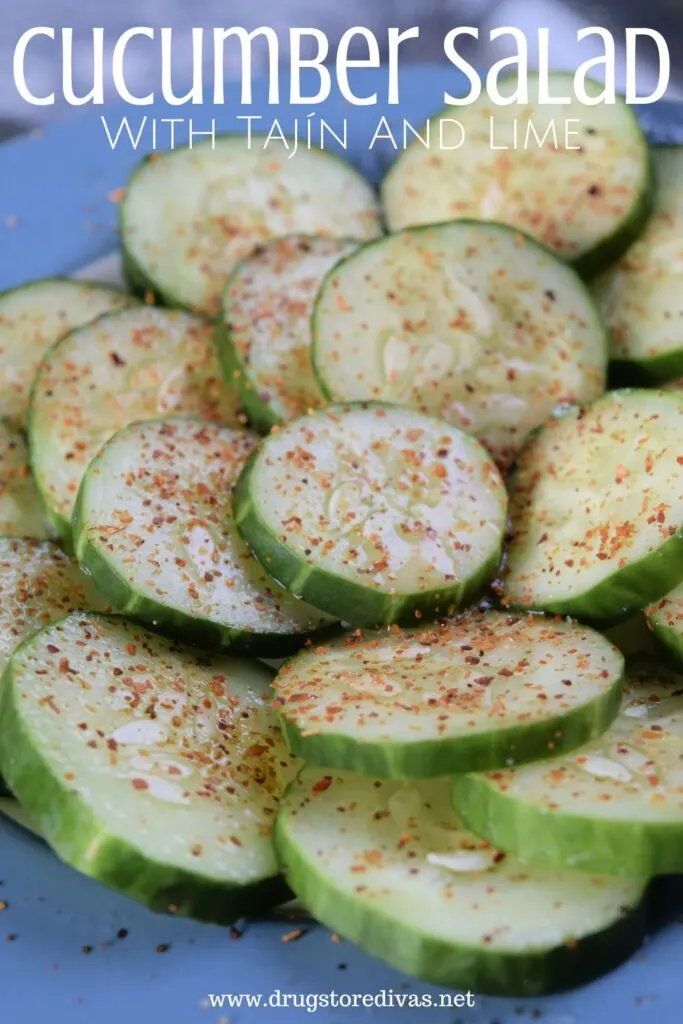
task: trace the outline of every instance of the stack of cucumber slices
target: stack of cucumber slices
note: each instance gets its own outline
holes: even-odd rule
[[[0,773],[10,793],[0,810],[39,833],[68,865],[160,911],[224,923],[266,911],[295,894],[318,920],[394,966],[433,982],[490,993],[536,995],[587,982],[624,961],[645,938],[650,878],[683,871],[683,320],[678,296],[683,254],[683,153],[674,149],[651,152],[624,104],[561,108],[577,127],[577,147],[492,151],[479,131],[491,114],[509,129],[517,105],[491,108],[484,98],[467,108],[468,142],[457,150],[429,151],[418,140],[398,158],[377,194],[355,169],[334,154],[300,149],[290,160],[253,135],[153,156],[130,179],[121,207],[122,262],[128,289],[71,280],[33,281],[0,296]],[[524,116],[549,117],[532,99]]]

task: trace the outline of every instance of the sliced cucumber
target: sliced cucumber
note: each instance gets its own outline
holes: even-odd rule
[[[115,608],[172,636],[208,647],[219,645],[276,657],[296,650],[313,630],[330,625],[331,619],[305,603],[295,600],[268,578],[235,529],[232,511],[232,491],[238,474],[258,440],[254,434],[192,420],[175,418],[135,424],[114,434],[88,468],[80,488],[73,519],[74,551],[83,569],[90,574]]]
[[[394,401],[440,417],[481,439],[501,464],[508,464],[531,429],[545,420],[559,402],[590,402],[604,391],[607,356],[606,332],[590,294],[573,270],[541,246],[502,225],[463,221],[401,232],[362,247],[329,272],[318,296],[313,319],[313,361],[322,389],[332,401],[375,399]]]
[[[387,636],[346,637],[317,648],[302,651],[281,668],[273,687],[291,749],[309,762],[393,778],[422,778],[520,763],[572,749],[603,733],[616,716],[621,698],[623,658],[617,649],[597,632],[574,623],[499,612],[473,613],[426,630],[397,631]]]
[[[74,328],[90,322],[105,313],[138,303],[133,297],[113,288],[95,283],[62,279],[47,279],[35,281],[0,294],[0,416],[7,418],[20,428],[25,427],[31,386],[36,371],[42,358],[53,343]]]
[[[69,558],[60,547],[51,542],[40,543],[36,540],[0,537],[0,676],[17,645],[37,630],[73,611],[105,610],[106,605],[92,582],[80,570],[76,562]],[[0,797],[11,795],[4,780],[0,776]],[[0,747],[4,740],[0,731]]]
[[[528,75],[529,103],[494,104],[484,90],[478,100],[455,111],[461,130],[453,127],[453,111],[450,107],[431,118],[424,130],[429,131],[429,147],[415,139],[389,171],[382,185],[382,196],[388,227],[393,231],[408,226],[471,217],[503,222],[528,233],[574,263],[583,276],[594,275],[619,257],[641,230],[649,214],[651,199],[651,177],[648,147],[633,110],[620,99],[614,104],[599,103],[588,108],[576,99],[565,105],[538,98],[538,76]],[[557,72],[550,76],[551,95],[572,94],[572,74]],[[516,76],[501,82],[501,93],[511,97],[518,81]],[[587,80],[586,91],[595,96],[604,88],[601,84]]]
[[[470,774],[453,778],[454,803],[464,822],[478,834],[529,863],[617,875],[678,873],[683,872],[683,677],[641,659],[630,670],[621,713],[605,736],[559,759],[484,775]]]
[[[645,611],[646,620],[656,641],[661,644],[664,651],[670,655],[674,662],[683,665],[683,585],[679,585],[658,601],[649,606]]]
[[[474,597],[498,567],[508,500],[500,473],[475,439],[442,422],[399,407],[379,404],[332,406],[284,425],[264,440],[236,483],[235,512],[238,529],[268,572],[296,596],[345,621],[363,627],[402,621],[413,624],[424,615],[448,614]]]
[[[70,520],[80,480],[92,457],[115,431],[133,421],[182,413],[237,426],[240,421],[236,395],[222,382],[209,323],[182,312],[140,307],[105,317],[64,337],[47,353],[37,373],[32,392],[29,427],[31,460],[37,483],[51,523],[66,542],[70,537]]]
[[[313,236],[298,235],[275,239],[259,247],[240,264],[230,279],[223,296],[222,316],[217,329],[217,344],[226,379],[234,385],[253,424],[264,433],[282,420],[294,418],[326,403],[316,379],[310,359],[311,333],[310,319],[316,295],[322,279],[339,260],[357,248],[356,242]]]
[[[42,504],[36,489],[28,459],[28,451],[23,434],[6,420],[0,420],[0,535],[5,536],[26,537],[44,540],[51,536],[43,513]]]
[[[488,847],[462,828],[451,810],[446,780],[407,786],[350,774],[321,775],[320,769],[305,768],[286,792],[276,824],[276,843],[289,885],[315,917],[367,951],[412,974],[435,983],[497,995],[538,995],[584,983],[615,967],[637,948],[643,939],[642,898],[646,884],[642,879],[598,878],[576,873],[529,868]]]
[[[506,604],[607,623],[617,621],[664,595],[683,579],[683,496],[680,461],[683,450],[683,396],[673,392],[638,390],[612,391],[583,411],[573,407],[551,420],[533,437],[520,455],[509,484],[512,537],[508,547],[503,599]]]
[[[19,647],[6,668],[0,712],[0,767],[14,793],[57,854],[74,868],[157,909],[225,923],[277,901],[287,892],[279,875],[271,837],[280,792],[297,767],[286,750],[269,705],[270,672],[257,662],[223,658],[213,659],[150,633],[127,620],[75,613],[33,635]]]
[[[265,139],[254,134],[250,144],[242,135],[225,135],[209,144],[177,149],[144,161],[131,178],[121,208],[122,242],[129,280],[136,290],[151,290],[167,304],[188,307],[211,315],[218,314],[222,291],[235,266],[257,246],[274,237],[298,233],[367,239],[382,233],[379,205],[372,189],[355,168],[329,151],[300,148],[293,157],[281,147],[264,147]]]
[[[35,540],[0,537],[0,673],[20,641],[42,627],[72,611],[91,610],[104,610],[104,601],[90,580],[79,570],[78,565],[55,544],[49,542],[41,543]]]
[[[652,150],[656,180],[655,209],[642,234],[627,251],[619,262],[594,282],[593,288],[609,329],[611,345],[610,352],[616,374],[638,380],[663,381],[683,375],[683,320],[680,298],[683,281],[683,247],[680,240],[683,233],[683,147],[663,147]]]

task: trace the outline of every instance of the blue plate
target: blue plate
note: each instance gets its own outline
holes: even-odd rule
[[[332,937],[323,927],[309,926],[297,941],[281,941],[297,924],[283,920],[249,924],[237,940],[226,929],[155,915],[62,866],[43,844],[9,822],[1,821],[0,838],[0,1020],[13,1024],[153,1024],[234,1024],[278,1019],[284,1024],[299,1024],[313,1015],[291,1001],[318,993],[375,994],[391,1007],[392,994],[430,996],[435,1008],[406,1010],[405,1019],[443,1024],[521,1024],[538,1018],[545,1024],[592,1024],[604,1020],[628,1024],[681,1024],[683,928],[673,921],[662,926],[631,962],[602,980],[562,996],[536,1000],[505,1000],[476,997],[474,1007],[459,1009],[438,1006],[442,990],[413,981]],[[149,134],[136,153],[128,144],[112,150],[98,115],[47,128],[45,132],[0,146],[0,290],[37,276],[68,273],[114,249],[116,212],[111,196],[149,145]],[[378,106],[353,108],[336,93],[314,111],[339,132],[347,118],[349,154],[375,182],[395,154],[388,141],[368,148],[380,118],[385,115],[400,139],[402,118],[416,124],[439,106],[443,91],[458,88],[455,71],[426,65],[402,70],[400,108],[386,106],[386,71],[356,72],[359,94],[378,91]],[[217,130],[245,130],[237,114],[262,114],[261,128],[279,117],[284,132],[291,132],[298,114],[301,128],[312,108],[268,107],[266,84],[259,82],[250,109],[240,110],[236,91],[229,92],[225,108],[193,108],[195,131],[208,130],[214,117]],[[665,104],[644,109],[643,122],[653,140],[683,142],[682,108]],[[404,1012],[394,1008],[318,1009],[314,1019],[321,1024],[354,1019],[380,1023]],[[185,117],[189,111],[159,107],[107,113],[110,131],[126,111],[137,127],[145,113],[150,118]],[[270,997],[280,1009],[212,1004],[211,995]],[[659,899],[666,915],[674,901],[674,885],[663,883]]]

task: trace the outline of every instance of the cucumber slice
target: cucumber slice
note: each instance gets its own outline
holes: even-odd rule
[[[643,228],[651,207],[651,172],[647,143],[633,110],[622,101],[587,107],[574,98],[568,105],[538,100],[538,75],[528,74],[529,102],[495,105],[484,91],[478,100],[456,110],[465,140],[459,147],[460,131],[452,128],[452,107],[438,113],[428,121],[429,149],[415,139],[385,176],[381,191],[387,223],[391,232],[409,226],[470,217],[502,222],[528,233],[573,263],[584,276],[596,274],[618,258]],[[571,73],[556,72],[549,76],[551,95],[573,95]],[[501,93],[511,97],[517,82],[516,76],[500,83]],[[597,96],[603,85],[586,80],[586,92]]]
[[[106,607],[102,598],[91,581],[80,571],[76,562],[71,559],[55,544],[48,542],[40,543],[36,540],[0,537],[0,673],[19,642],[38,629],[72,611],[102,610]]]
[[[268,578],[235,529],[232,511],[232,493],[237,476],[258,439],[255,435],[193,420],[176,418],[135,424],[114,434],[90,465],[81,484],[73,519],[74,550],[83,570],[91,574],[112,605],[129,616],[177,637],[207,647],[219,645],[276,657],[296,650],[312,631],[331,624],[329,617],[294,599]]]
[[[498,567],[507,507],[505,487],[496,466],[473,438],[442,422],[405,409],[378,404],[334,406],[284,425],[265,439],[249,461],[235,487],[236,526],[266,570],[290,592],[334,616],[360,627],[404,621],[413,624],[424,615],[449,614],[477,594]]]
[[[10,786],[54,851],[72,867],[156,909],[226,923],[279,901],[287,891],[279,875],[271,837],[280,792],[297,767],[285,747],[269,704],[270,671],[256,662],[223,658],[212,660],[121,619],[75,613],[33,635],[19,647],[6,668],[0,713],[0,767]]]
[[[609,329],[611,358],[615,371],[622,379],[663,381],[683,375],[683,320],[680,313],[680,295],[683,282],[683,252],[679,241],[683,230],[683,147],[663,147],[652,150],[657,185],[654,212],[642,234],[625,253],[621,260],[593,283],[593,289]]]
[[[612,391],[583,411],[572,407],[546,424],[531,440],[520,455],[509,483],[512,530],[503,582],[503,601],[510,606],[538,609],[597,622],[616,622],[665,594],[683,579],[683,494],[680,487],[683,440],[683,396],[673,392],[638,390]]]
[[[31,384],[41,360],[52,344],[74,328],[90,322],[105,313],[138,304],[133,297],[113,288],[91,282],[76,281],[65,279],[47,279],[35,281],[0,294],[0,416],[8,419],[21,429],[26,425]]]
[[[676,664],[683,665],[683,585],[679,585],[658,601],[649,606],[645,611],[646,620],[655,639]]]
[[[447,781],[405,785],[340,772],[322,777],[319,769],[305,768],[286,792],[276,824],[276,843],[289,885],[315,917],[362,948],[402,970],[434,983],[495,995],[538,995],[582,984],[615,967],[639,947],[644,933],[642,899],[646,883],[641,879],[592,877],[570,872],[529,868],[482,844],[459,824],[450,806]]]
[[[81,572],[76,562],[69,558],[60,547],[50,542],[40,543],[36,540],[0,537],[0,675],[19,642],[35,631],[73,611],[105,610],[105,603],[92,582]],[[4,781],[0,776],[0,796],[10,794]],[[4,740],[0,734],[0,747]]]
[[[398,631],[387,636],[345,637],[319,648],[303,650],[280,669],[273,687],[291,749],[309,762],[393,778],[423,778],[521,763],[575,748],[604,732],[617,714],[621,697],[623,658],[619,651],[597,632],[574,623],[500,612],[474,613],[427,630]]]
[[[225,377],[237,390],[252,423],[264,433],[283,420],[295,418],[326,403],[316,379],[310,359],[311,334],[310,319],[317,291],[323,278],[339,260],[357,248],[356,242],[320,237],[299,235],[275,239],[258,248],[240,264],[230,279],[223,296],[222,316],[217,329],[217,343]]]
[[[590,402],[604,391],[607,357],[606,333],[591,295],[572,269],[532,241],[501,225],[463,221],[401,232],[369,244],[348,257],[328,274],[317,299],[313,322],[313,362],[323,390],[330,400],[380,399],[405,404],[424,413],[438,416],[480,438],[500,463],[507,466],[530,430],[545,420],[559,402]]]
[[[241,419],[235,394],[223,383],[213,345],[210,323],[182,312],[140,307],[105,317],[66,336],[48,351],[37,373],[32,392],[29,426],[30,453],[34,474],[51,523],[65,541],[70,541],[70,520],[80,481],[91,459],[112,433],[131,422],[178,413],[238,426]]]
[[[22,433],[6,420],[0,420],[0,535],[14,537],[26,537],[43,540],[49,539],[50,533],[44,517],[41,502],[35,486],[29,463],[27,446]]]
[[[457,811],[472,830],[530,864],[618,875],[649,875],[683,872],[683,787],[680,767],[683,756],[683,677],[658,666],[656,662],[639,659],[629,670],[622,709],[611,728],[599,739],[570,754],[545,762],[487,774],[468,774],[453,778],[453,797]]]
[[[377,236],[382,231],[379,207],[373,189],[351,165],[329,151],[301,148],[292,159],[282,148],[265,147],[265,138],[253,134],[251,144],[241,135],[225,135],[208,144],[177,148],[144,161],[131,177],[121,209],[121,230],[124,255],[129,281],[135,290],[151,290],[167,304],[191,308],[210,315],[218,314],[223,287],[236,265],[256,247],[273,237],[299,233],[366,239]]]

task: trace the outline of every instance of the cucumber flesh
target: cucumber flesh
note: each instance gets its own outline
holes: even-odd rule
[[[281,590],[265,573],[236,531],[232,510],[232,493],[237,475],[259,439],[254,434],[192,420],[176,418],[130,425],[113,436],[90,465],[81,484],[73,521],[74,551],[81,565],[117,609],[166,633],[207,647],[219,645],[276,656],[295,651],[312,631],[331,624],[332,619]]]
[[[517,607],[534,608],[596,622],[613,623],[668,593],[683,577],[683,494],[680,489],[680,454],[683,449],[683,397],[676,392],[637,390],[612,391],[583,411],[573,408],[552,419],[532,438],[519,457],[509,484],[512,528],[503,583],[503,603]]]
[[[76,613],[34,634],[19,647],[6,668],[0,712],[0,766],[9,785],[54,851],[72,867],[156,909],[225,923],[279,901],[287,891],[279,875],[271,837],[280,792],[297,767],[288,754],[269,706],[270,671],[255,661],[211,658],[175,644],[122,619]]]
[[[398,968],[431,982],[496,995],[538,995],[586,982],[613,968],[637,948],[643,937],[641,902],[646,882],[642,879],[604,878],[527,867],[480,842],[459,824],[450,806],[447,780],[405,785],[344,773],[323,776],[318,768],[306,767],[285,793],[276,826],[276,844],[290,887],[314,916],[346,938]]]
[[[61,548],[50,542],[41,543],[34,539],[0,537],[0,675],[18,644],[33,632],[73,611],[90,610],[105,610],[104,602],[92,583],[79,569],[77,564],[65,554]],[[0,776],[0,796],[10,795],[4,781]],[[4,739],[0,732],[0,747]]]
[[[182,312],[139,307],[101,319],[66,336],[49,351],[40,366],[32,391],[29,431],[30,454],[36,481],[51,522],[65,541],[70,541],[70,520],[78,488],[85,469],[102,444],[118,429],[134,421],[175,414],[195,415],[201,419],[238,427],[241,416],[236,395],[223,383],[213,346],[211,323]]]
[[[19,428],[25,428],[32,381],[42,358],[53,343],[74,328],[90,322],[103,314],[137,304],[135,299],[119,290],[95,283],[62,279],[46,279],[33,282],[0,294],[0,416],[8,419]]]
[[[592,276],[617,259],[641,230],[649,214],[652,184],[648,146],[633,110],[619,98],[615,104],[598,103],[588,108],[574,98],[568,105],[538,100],[538,76],[528,75],[529,103],[493,104],[485,91],[477,101],[456,110],[466,140],[457,148],[461,132],[452,128],[453,108],[438,113],[429,121],[430,148],[415,139],[385,176],[381,191],[387,224],[391,231],[414,225],[472,217],[501,222],[528,233],[576,265],[584,276]],[[556,72],[549,76],[551,94],[572,94],[572,74]],[[502,95],[511,96],[518,80],[513,77],[500,83]],[[595,96],[602,90],[602,84],[586,80],[586,92]],[[530,124],[542,142],[538,145]]]
[[[376,399],[395,402],[443,419],[480,438],[501,465],[507,466],[530,431],[544,421],[559,403],[592,401],[604,391],[607,360],[607,336],[593,299],[575,272],[543,247],[504,226],[481,222],[463,221],[403,231],[362,247],[330,271],[319,292],[313,319],[313,362],[324,393],[333,401]]]
[[[322,237],[300,235],[274,239],[259,247],[237,267],[224,292],[221,318],[217,331],[218,349],[226,378],[237,390],[252,423],[264,433],[280,421],[295,418],[326,403],[313,371],[310,355],[311,339],[310,317],[320,283],[330,269],[342,258],[357,248],[356,242]]]
[[[373,189],[351,165],[326,150],[300,149],[293,157],[280,146],[264,146],[265,139],[254,134],[250,145],[241,135],[225,135],[211,144],[176,149],[143,162],[131,177],[121,209],[122,242],[129,281],[136,290],[151,290],[168,305],[180,305],[212,316],[219,312],[222,291],[235,266],[257,246],[274,237],[298,233],[367,239],[382,233],[380,211]]]
[[[104,610],[105,604],[92,582],[80,570],[76,562],[71,559],[54,543],[25,539],[0,537],[0,673],[18,644],[33,632],[73,611]]]
[[[618,712],[624,657],[597,632],[577,624],[498,612],[473,613],[429,629],[416,629],[360,639],[353,635],[298,654],[283,666],[274,681],[274,691],[291,749],[311,763],[397,778],[424,778],[477,768],[503,766],[551,756],[561,749],[569,750],[603,733]]]
[[[42,504],[35,486],[29,463],[27,446],[23,434],[8,421],[0,420],[0,535],[7,537],[25,537],[43,540],[49,539],[50,533],[43,514]]]
[[[600,738],[558,759],[486,774],[466,774],[453,779],[454,803],[464,822],[478,834],[531,864],[618,875],[650,875],[683,872],[683,861],[683,677],[642,658],[630,668],[621,713],[608,731]]]
[[[618,374],[645,381],[663,381],[683,375],[683,322],[680,311],[680,296],[683,283],[683,252],[680,241],[683,230],[683,147],[663,147],[652,150],[656,183],[654,212],[641,235],[629,248],[620,261],[593,282],[593,289],[608,327],[610,338],[610,357]]]
[[[448,614],[477,594],[498,566],[508,501],[502,479],[492,460],[474,439],[447,424],[403,408],[373,403],[331,407],[283,425],[261,443],[237,482],[235,512],[238,529],[266,570],[296,596],[349,623],[367,627],[401,621],[413,624],[424,615]]]

